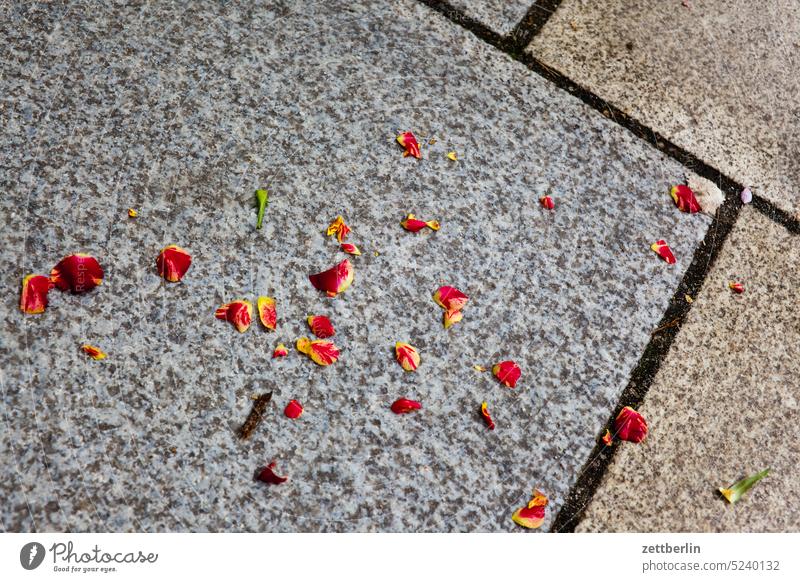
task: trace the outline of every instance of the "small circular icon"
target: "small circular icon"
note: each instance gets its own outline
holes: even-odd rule
[[[37,542],[30,542],[23,546],[20,552],[20,562],[23,568],[27,570],[33,570],[40,566],[45,557],[45,549],[43,545]]]

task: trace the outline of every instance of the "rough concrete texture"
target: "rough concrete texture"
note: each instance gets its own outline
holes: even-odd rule
[[[450,0],[451,5],[462,10],[469,16],[477,20],[499,34],[509,34],[514,28],[524,17],[531,6],[535,4],[534,0]]]
[[[2,465],[0,522],[6,530],[136,531],[510,531],[512,513],[537,486],[552,498],[546,528],[580,469],[709,224],[708,217],[678,213],[667,192],[684,168],[419,3],[405,2],[330,2],[253,6],[249,3],[147,4],[109,8],[77,4],[16,5],[2,21],[10,49],[1,54],[6,137],[0,146],[2,241]],[[29,272],[47,272],[63,255],[80,251],[96,255],[107,271],[104,285],[78,297],[54,292],[46,314],[26,317],[16,310],[20,279]],[[355,283],[344,295],[330,300],[311,288],[307,276],[345,258],[323,231],[336,214],[344,214],[364,255],[355,258]],[[336,327],[341,360],[324,370],[293,351],[286,360],[270,360],[274,346],[308,334],[305,316],[327,314]],[[256,325],[243,335],[212,316],[217,305],[262,294],[277,298],[279,331],[269,334]],[[189,249],[195,261],[181,284],[166,284],[155,274],[154,260],[162,246],[174,243]],[[446,332],[431,294],[442,284],[456,285],[471,297],[462,322]],[[250,410],[252,394],[274,391],[267,419],[252,440],[240,444],[233,435]],[[514,358],[524,371],[516,390],[509,390],[471,367]],[[412,342],[423,354],[419,372],[406,374],[393,359],[397,340]],[[403,158],[394,137],[408,128],[423,136],[423,160]],[[272,487],[252,481],[254,470],[273,458],[291,481]],[[411,234],[398,225],[407,212],[442,221],[441,231]],[[254,230],[253,190],[267,186],[272,196],[262,231]],[[648,249],[659,238],[669,239],[679,262],[670,267]],[[424,409],[398,417],[387,409],[400,396],[420,399]],[[105,361],[90,361],[77,347],[87,340],[110,353]],[[292,397],[304,403],[307,413],[295,422],[281,415]],[[498,429],[489,433],[477,413],[487,399]],[[548,213],[537,202],[551,191],[557,208]],[[136,221],[126,216],[128,206],[140,210]]]
[[[800,386],[800,317],[797,310],[800,294],[795,276],[800,259],[797,237],[750,208],[744,209],[640,409],[651,429],[645,441],[638,445],[623,442],[577,531],[656,531],[783,532],[800,530],[800,495],[797,488],[797,468],[800,463],[800,406],[797,399]],[[769,467],[772,472],[735,505],[729,505],[716,490]],[[744,283],[745,294],[733,294],[727,285],[730,279]]]
[[[528,49],[538,58],[712,165],[792,213],[800,212],[800,168],[796,162],[800,151],[800,139],[795,131],[799,110],[796,96],[800,90],[800,54],[796,40],[800,34],[800,3],[783,0],[752,2],[744,0],[691,1],[687,9],[679,0],[651,1],[614,0],[599,2],[584,0],[565,0]]]

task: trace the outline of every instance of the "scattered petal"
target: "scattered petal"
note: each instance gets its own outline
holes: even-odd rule
[[[752,202],[753,195],[751,190],[749,187],[745,187],[742,191],[740,195],[742,203],[744,204],[748,204]]]
[[[547,195],[544,196],[540,198],[540,203],[545,209],[549,210],[553,210],[554,208],[554,202],[551,196]]]
[[[189,253],[182,248],[175,245],[169,245],[162,250],[157,259],[157,267],[159,275],[169,282],[177,282],[181,280],[188,270],[191,264],[191,257]]]
[[[412,156],[419,159],[421,156],[418,141],[412,132],[408,131],[403,133],[402,133],[396,138],[398,143],[405,149],[403,157]]]
[[[647,435],[648,429],[647,423],[642,415],[630,407],[626,406],[620,412],[615,420],[614,427],[615,434],[622,440],[638,443],[644,440]]]
[[[421,409],[421,403],[411,400],[404,398],[400,398],[393,403],[390,408],[396,414],[403,414],[411,412],[417,410]]]
[[[724,201],[724,196],[719,188],[714,182],[696,175],[687,175],[687,185],[693,191],[702,212],[713,216]]]
[[[481,406],[481,415],[486,423],[489,430],[495,430],[495,424],[488,410],[488,404],[484,401]]]
[[[729,503],[733,504],[740,500],[742,496],[758,482],[769,474],[770,469],[769,468],[745,478],[732,485],[728,488],[719,488],[720,493],[726,498]]]
[[[317,364],[321,366],[327,366],[337,361],[340,354],[334,343],[326,340],[310,340],[307,338],[303,337],[297,340],[296,347],[299,352],[305,354]]]
[[[275,330],[277,321],[276,304],[274,299],[266,296],[259,296],[257,299],[257,308],[260,321],[265,328],[271,330]]]
[[[420,356],[417,349],[407,343],[397,342],[396,345],[396,354],[397,360],[405,371],[413,371],[418,368],[420,361]]]
[[[276,466],[276,462],[271,462],[267,466],[260,469],[257,473],[257,480],[270,484],[278,485],[287,481],[288,477],[275,474],[274,469]]]
[[[86,354],[95,360],[101,360],[106,358],[108,355],[98,348],[91,345],[85,344],[80,347]]]
[[[309,279],[312,285],[317,289],[326,292],[329,297],[335,297],[335,295],[344,291],[350,286],[354,279],[354,269],[348,258],[337,265],[323,272],[310,276]]]
[[[514,388],[521,375],[521,371],[518,365],[513,361],[510,360],[501,362],[493,366],[492,371],[495,376],[501,383],[510,388]]]
[[[456,311],[452,312],[446,311],[443,317],[443,324],[445,329],[449,329],[453,324],[460,322],[463,318],[463,313],[460,311]]]
[[[342,251],[348,254],[356,256],[360,256],[362,254],[358,247],[354,244],[348,243],[343,243],[340,247]]]
[[[529,529],[534,529],[538,528],[543,524],[545,515],[545,509],[548,503],[547,497],[538,490],[534,490],[532,498],[527,505],[516,510],[512,516],[512,519],[516,524]]]
[[[44,312],[48,304],[48,292],[53,286],[50,279],[43,275],[27,275],[23,280],[19,306],[21,311],[27,314],[39,314]]]
[[[652,244],[650,248],[666,261],[668,264],[672,264],[676,263],[676,259],[667,243],[662,239],[661,239]]]
[[[701,209],[699,204],[692,189],[685,185],[681,184],[671,187],[670,194],[677,207],[681,212],[690,213],[695,213],[700,211]]]
[[[101,284],[104,275],[103,270],[95,258],[84,254],[73,254],[64,258],[51,270],[50,281],[59,289],[63,291],[69,290],[73,293],[80,293],[88,291]]]
[[[272,357],[273,359],[282,357],[286,357],[288,354],[288,350],[285,346],[285,345],[281,343],[276,347],[273,353]]]
[[[448,159],[452,160],[453,161],[458,161],[457,153],[454,151],[450,151],[452,152],[448,152],[447,155]]]
[[[437,142],[436,138],[431,137],[429,141],[429,145],[435,145]]]
[[[685,295],[685,301],[690,304],[693,303],[694,300],[693,299],[690,295],[686,294]]]
[[[486,372],[487,370],[487,368],[481,365],[476,365],[478,364],[474,365],[473,364],[473,369],[479,372]]]
[[[308,316],[307,322],[313,334],[320,339],[324,339],[335,335],[334,327],[328,317],[324,316]]]
[[[134,209],[133,208],[129,208],[127,212],[128,216],[131,218],[137,218],[138,216],[138,212]]]
[[[434,220],[428,221],[417,220],[414,214],[409,214],[406,218],[401,221],[401,226],[405,229],[412,232],[418,232],[426,227],[436,231],[440,230],[440,225],[438,221]]]
[[[729,288],[735,293],[740,294],[744,293],[745,289],[743,284],[741,282],[729,281]]]
[[[602,438],[602,442],[607,446],[611,446],[613,439],[613,437],[610,431],[611,430],[606,429],[604,434]]]
[[[291,419],[296,419],[300,417],[303,413],[304,409],[300,402],[296,400],[291,400],[285,408],[284,412],[285,416]]]
[[[215,318],[232,323],[241,334],[248,329],[252,320],[252,304],[246,300],[240,299],[223,305],[218,308],[215,313]]]
[[[344,222],[343,216],[339,215],[328,227],[326,232],[327,236],[331,236],[336,235],[338,242],[342,243],[347,236],[351,230]]]
[[[265,208],[269,203],[268,191],[264,189],[259,189],[255,191],[256,204],[257,208],[257,223],[256,228],[261,229],[265,212]]]
[[[454,287],[448,286],[442,286],[433,294],[433,300],[440,306],[448,312],[454,312],[462,310],[466,304],[469,298],[463,293]]]

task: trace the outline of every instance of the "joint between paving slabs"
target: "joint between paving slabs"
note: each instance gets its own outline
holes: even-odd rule
[[[561,4],[562,0],[539,0],[532,5],[528,10],[525,16],[505,38],[509,46],[513,46],[514,54],[522,54],[525,49],[533,39],[542,29],[552,15]]]

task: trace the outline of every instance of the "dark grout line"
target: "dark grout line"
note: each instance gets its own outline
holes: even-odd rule
[[[753,207],[772,221],[782,225],[792,234],[800,234],[800,215],[794,216],[776,206],[762,197],[754,195],[752,203]]]
[[[522,53],[535,36],[539,33],[550,17],[560,5],[562,0],[537,0],[529,9],[526,14],[505,39],[514,46],[514,53]]]
[[[444,0],[417,0],[421,3],[438,12],[456,24],[468,30],[482,40],[504,52],[509,52],[512,48],[510,43],[507,38],[493,31],[488,27],[476,19],[469,16],[462,10],[453,6]]]

